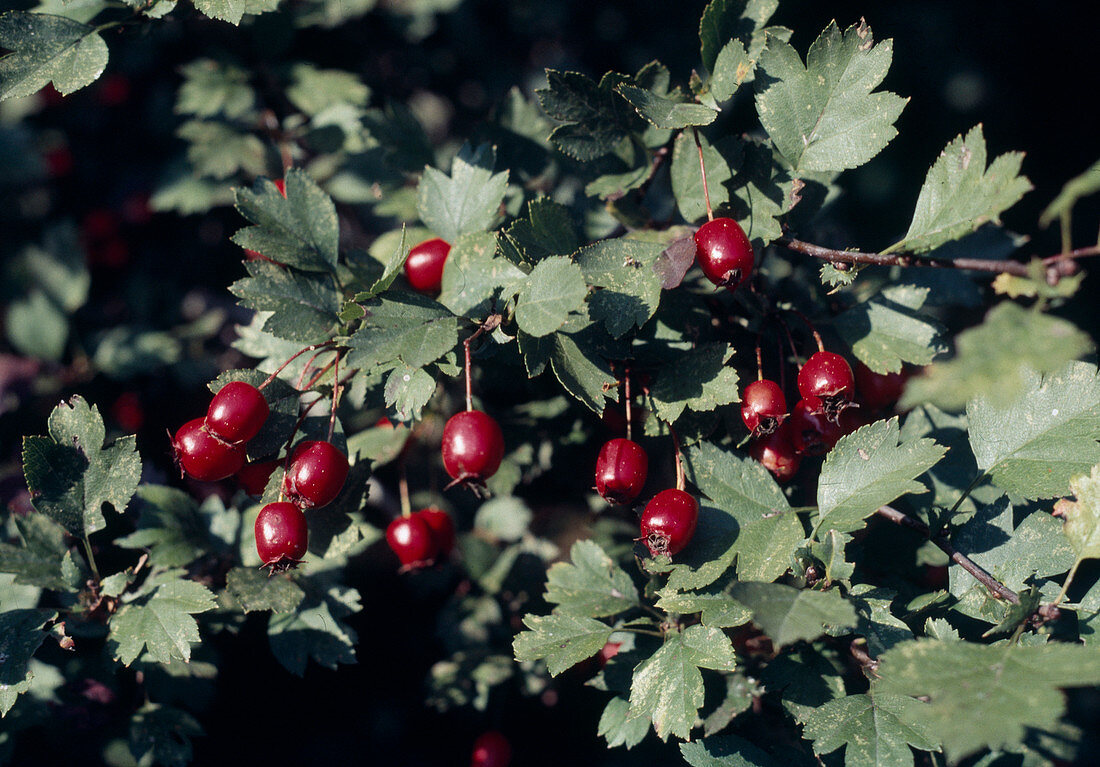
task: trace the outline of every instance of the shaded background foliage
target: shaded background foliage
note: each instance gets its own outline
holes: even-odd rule
[[[235,323],[247,320],[224,287],[243,274],[239,249],[227,239],[242,223],[230,207],[191,217],[149,212],[145,204],[170,158],[182,151],[172,108],[181,65],[199,56],[226,57],[263,75],[284,60],[302,58],[359,73],[374,92],[374,103],[409,103],[436,145],[470,136],[514,85],[529,93],[542,84],[544,68],[573,69],[595,76],[609,70],[632,72],[659,56],[681,82],[697,62],[698,19],[705,2],[468,0],[447,13],[407,16],[382,7],[335,29],[290,30],[281,14],[268,14],[239,29],[189,13],[135,30],[106,33],[112,56],[106,75],[93,86],[24,118],[49,177],[41,184],[4,183],[16,158],[0,156],[0,223],[5,241],[38,241],[42,232],[12,229],[64,216],[85,221],[105,207],[119,212],[125,252],[101,253],[93,263],[90,300],[74,317],[83,339],[121,325],[175,333],[179,358],[110,375],[95,373],[81,348],[70,348],[64,365],[24,361],[5,346],[0,361],[0,500],[17,510],[27,504],[18,458],[19,435],[37,432],[60,397],[79,392],[105,410],[110,428],[138,432],[138,444],[151,477],[174,482],[165,431],[204,407],[206,380],[243,360],[230,347]],[[1096,160],[1095,123],[1086,117],[1087,104],[1100,89],[1100,70],[1091,59],[1094,12],[1083,2],[1042,8],[1030,3],[932,2],[821,2],[787,0],[772,21],[792,27],[799,51],[834,17],[843,27],[865,16],[879,39],[894,38],[895,58],[885,86],[913,100],[898,122],[899,136],[871,164],[852,172],[819,243],[874,251],[896,240],[904,229],[924,172],[946,141],[981,121],[992,153],[1018,149],[1029,153],[1023,169],[1036,188],[1004,217],[1008,228],[1033,234],[1039,213],[1066,181]],[[359,664],[335,672],[311,666],[303,680],[289,675],[264,651],[262,627],[252,619],[238,637],[219,633],[198,655],[218,653],[219,684],[188,691],[187,708],[197,710],[208,735],[195,741],[195,764],[289,763],[358,757],[373,763],[463,764],[485,717],[465,710],[439,715],[423,707],[421,682],[438,653],[434,616],[454,585],[447,577],[399,579],[387,557],[365,556],[355,564],[351,580],[371,582],[363,591],[364,610],[348,621],[360,633]],[[493,701],[487,721],[514,736],[517,765],[682,763],[674,747],[649,738],[639,751],[608,751],[593,729],[605,700],[569,674],[542,698]],[[95,764],[100,758],[97,728],[108,722],[111,703],[97,703],[88,686],[68,688],[55,726],[23,735],[14,762]],[[1100,336],[1095,273],[1067,312],[1093,337]],[[1086,732],[1100,728],[1100,703],[1079,692],[1070,711]],[[1100,198],[1081,202],[1075,217],[1081,242],[1094,238]],[[1034,238],[1034,251],[1045,255],[1059,250],[1057,226]],[[543,480],[546,498],[565,496],[567,481]],[[535,523],[550,529],[559,523],[550,504]],[[375,235],[386,222],[367,220],[365,227]],[[135,400],[144,417],[135,423]]]

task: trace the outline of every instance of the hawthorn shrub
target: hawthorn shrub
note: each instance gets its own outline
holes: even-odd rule
[[[981,123],[943,141],[912,186],[916,201],[905,232],[888,247],[865,252],[837,239],[830,222],[848,177],[894,141],[907,99],[884,86],[894,49],[865,22],[830,24],[807,47],[773,19],[779,0],[713,0],[701,11],[698,54],[684,71],[651,60],[632,73],[585,74],[551,67],[533,94],[518,86],[461,140],[431,141],[432,99],[380,103],[359,73],[330,66],[321,51],[374,3],[131,0],[48,5],[0,14],[0,91],[7,209],[4,373],[18,402],[32,389],[62,403],[22,418],[21,490],[8,490],[0,557],[0,763],[22,759],[69,726],[83,734],[72,755],[115,765],[191,764],[223,677],[240,684],[242,662],[280,676],[257,693],[250,728],[310,730],[334,731],[327,754],[369,748],[384,711],[409,688],[463,733],[437,744],[455,765],[546,764],[537,718],[518,726],[516,714],[589,695],[565,721],[614,750],[603,761],[703,765],[1058,765],[1095,759],[1087,709],[1099,685],[1100,383],[1090,330],[1073,323],[1088,259],[1100,246],[1075,236],[1072,212],[1100,187],[1100,164],[1069,180],[1033,227],[1060,224],[1061,246],[1042,253],[1000,220],[1031,188],[1020,154],[989,146]],[[95,93],[91,120],[145,116],[153,138],[173,132],[186,149],[168,162],[160,145],[134,149],[158,156],[157,173],[78,205],[79,227],[37,190],[64,187],[82,157],[42,115],[78,122],[81,88]],[[367,715],[322,726],[293,700],[295,674],[337,685],[367,641],[397,682],[363,691]],[[418,42],[457,3],[390,4],[375,15],[392,36]],[[250,30],[277,52],[199,53],[183,33],[227,34],[202,15]],[[408,663],[393,640],[400,622],[437,626],[431,664]],[[101,75],[114,55],[179,65],[177,78]],[[176,272],[132,263],[132,241],[163,249]],[[398,589],[389,615],[364,614],[364,599]],[[225,262],[231,248],[245,276]]]

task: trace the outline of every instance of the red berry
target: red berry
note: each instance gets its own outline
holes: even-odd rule
[[[607,663],[619,653],[622,643],[608,641],[597,654],[597,660],[601,668],[606,666]]]
[[[140,430],[145,421],[145,414],[139,395],[132,391],[126,391],[117,398],[110,408],[111,415],[121,428],[127,433],[134,433]]]
[[[808,397],[797,402],[790,419],[791,427],[791,441],[796,451],[803,455],[820,455],[829,451],[844,433],[844,427],[827,414],[823,401],[817,397]]]
[[[200,481],[214,481],[226,478],[237,473],[245,462],[245,453],[243,447],[227,444],[208,432],[204,427],[204,418],[196,418],[181,426],[173,438],[172,445],[176,461],[184,473]]]
[[[702,225],[695,234],[696,258],[706,277],[716,285],[735,289],[751,276],[754,263],[754,255],[751,243],[740,225],[731,218],[717,218]]]
[[[272,181],[282,196],[286,198],[287,194],[286,193],[285,180],[281,178]]]
[[[861,404],[871,412],[881,411],[892,405],[900,398],[903,393],[907,376],[904,371],[894,373],[880,374],[873,371],[861,362],[857,361],[854,371],[856,386],[860,399]]]
[[[848,363],[840,354],[824,351],[818,351],[811,356],[798,372],[797,383],[800,395],[804,399],[815,397],[825,400],[831,398],[851,401],[855,392],[854,376]]]
[[[441,449],[444,468],[453,479],[460,481],[482,481],[492,476],[499,468],[504,452],[503,436],[499,426],[494,419],[482,411],[471,410],[457,413],[448,420],[443,431]]]
[[[66,146],[62,145],[53,148],[47,151],[44,156],[45,161],[48,174],[53,178],[59,178],[67,175],[72,172],[75,165],[75,160],[71,150]]]
[[[273,472],[279,465],[279,461],[271,460],[272,461],[255,462],[244,465],[237,474],[237,480],[244,491],[250,496],[262,496]]]
[[[644,449],[633,441],[623,438],[616,438],[605,443],[601,449],[596,462],[595,485],[598,493],[610,503],[624,504],[634,500],[640,493],[647,478],[648,466],[648,456]]]
[[[470,763],[471,767],[508,767],[512,757],[512,749],[509,741],[504,735],[496,731],[487,731],[478,737],[474,744]]]
[[[422,242],[411,249],[404,266],[405,274],[411,286],[416,290],[423,293],[437,293],[441,287],[444,265],[451,248],[450,244],[439,238],[434,238],[429,240]]]
[[[663,554],[671,556],[677,554],[690,542],[697,524],[699,507],[696,499],[685,491],[673,488],[658,493],[646,506],[641,519],[641,530],[642,538],[653,557]]]
[[[255,525],[255,535],[257,551],[263,563],[271,567],[273,571],[294,568],[306,553],[308,541],[308,527],[304,514],[297,506],[288,502],[277,502],[265,505],[258,514]]]
[[[741,416],[745,425],[754,436],[760,436],[772,433],[787,414],[786,400],[782,390],[778,384],[767,379],[753,381],[747,386],[742,394]]]
[[[102,105],[110,107],[118,106],[126,102],[129,97],[131,89],[129,80],[125,75],[115,74],[101,79],[96,92],[97,99]]]
[[[428,508],[414,512],[412,516],[421,520],[430,530],[434,539],[438,545],[439,556],[446,558],[453,550],[456,540],[456,534],[454,524],[450,516],[445,512],[436,508]]]
[[[387,542],[404,567],[409,569],[423,567],[430,565],[439,551],[439,543],[428,524],[422,517],[413,515],[408,517],[396,517],[388,526],[386,532]]]
[[[751,457],[758,461],[775,476],[777,480],[784,482],[790,480],[798,470],[801,460],[792,442],[792,423],[789,419],[779,425],[773,432],[754,440],[750,445],[748,451]]]
[[[336,498],[342,489],[349,470],[348,457],[328,441],[304,441],[297,446],[292,454],[289,468],[284,478],[284,491],[291,501],[304,508],[325,506]]]
[[[262,428],[269,414],[269,406],[262,392],[254,386],[243,381],[232,381],[223,386],[214,396],[208,408],[205,423],[207,430],[216,436],[232,444],[244,443],[254,437]]]

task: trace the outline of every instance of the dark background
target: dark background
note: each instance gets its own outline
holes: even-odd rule
[[[198,56],[230,51],[247,65],[299,57],[360,72],[375,92],[374,102],[417,100],[430,93],[446,118],[434,131],[438,139],[469,135],[510,87],[539,88],[543,68],[575,69],[596,77],[608,70],[633,72],[655,57],[665,62],[682,85],[698,59],[698,22],[703,2],[471,0],[437,19],[434,33],[411,43],[403,18],[378,11],[335,30],[307,30],[284,49],[279,19],[264,17],[248,30],[200,20],[151,23],[147,32],[107,34],[112,56],[107,75],[123,75],[131,84],[127,102],[107,108],[94,87],[67,98],[63,109],[29,118],[36,129],[61,131],[72,148],[75,169],[52,189],[55,210],[79,218],[105,203],[119,206],[133,194],[151,191],[168,155],[179,152],[171,109],[176,67]],[[1095,49],[1096,19],[1090,3],[886,2],[823,2],[787,0],[772,21],[795,29],[793,44],[802,53],[832,18],[845,28],[865,16],[877,39],[894,38],[894,64],[883,86],[912,99],[897,124],[899,135],[877,158],[841,181],[849,192],[835,208],[836,244],[871,250],[884,247],[904,234],[925,172],[948,141],[983,122],[991,156],[1010,150],[1027,151],[1024,171],[1036,188],[1004,217],[1009,228],[1033,237],[1033,251],[1046,256],[1059,250],[1058,232],[1037,230],[1037,215],[1067,181],[1098,159],[1094,108],[1100,85]],[[219,654],[216,692],[193,699],[208,735],[195,741],[196,765],[323,763],[353,758],[365,764],[465,765],[474,736],[488,726],[500,727],[514,739],[517,765],[683,764],[674,748],[649,739],[635,752],[607,751],[594,731],[606,695],[581,687],[582,678],[565,676],[553,707],[532,699],[494,698],[486,715],[463,711],[440,716],[422,708],[422,681],[438,653],[433,618],[452,584],[398,578],[384,556],[361,563],[364,611],[350,620],[360,634],[359,665],[332,672],[311,666],[303,680],[290,675],[266,652],[261,621],[249,621],[240,637],[220,636],[209,642]],[[226,239],[241,223],[231,211],[184,218],[163,214],[133,230],[126,269],[94,272],[92,307],[82,320],[93,326],[126,321],[166,328],[187,314],[180,297],[198,294],[206,306],[235,311],[224,286],[243,274],[238,249]],[[138,441],[143,457],[167,470],[165,431],[201,409],[204,393],[179,379],[150,375],[125,383],[144,405],[146,418]],[[15,755],[18,764],[97,763],[97,724],[80,719],[65,729],[30,732]],[[18,435],[40,432],[56,397],[23,392],[19,409],[1,414],[5,501],[16,499]],[[1075,218],[1078,245],[1095,243],[1100,206],[1095,198],[1080,205]],[[79,379],[74,387],[107,410],[122,391],[117,381]],[[1096,335],[1095,282],[1091,277],[1074,316]],[[1085,729],[1100,727],[1095,698],[1077,696],[1075,711]],[[234,359],[217,346],[208,350],[219,366]]]

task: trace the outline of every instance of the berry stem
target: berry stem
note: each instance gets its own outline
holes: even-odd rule
[[[403,517],[407,518],[411,516],[411,506],[407,474],[406,462],[403,455],[399,465],[399,474],[398,485],[400,501],[401,513]]]
[[[683,466],[683,459],[680,445],[680,441],[675,430],[670,423],[669,431],[673,441],[675,457],[676,489],[683,491],[686,485],[685,474]]]
[[[288,359],[266,378],[256,389],[262,390],[268,385],[294,360],[302,354],[322,348],[334,345],[336,340],[330,340],[320,344],[316,344],[305,347],[297,352]]]
[[[310,381],[303,386],[299,383],[299,391],[307,391],[317,384],[320,379],[337,363],[335,359],[328,363],[322,368],[314,374]]]
[[[472,399],[471,355],[470,344],[473,337],[464,340],[465,366],[464,364],[465,384],[465,405],[467,411],[473,410]]]
[[[799,310],[792,307],[786,310],[796,316],[805,324],[812,334],[816,345],[819,351],[824,352],[825,350],[822,339],[815,326],[806,315]]]
[[[338,404],[342,389],[339,378],[339,354],[337,354],[332,364],[334,372],[334,385],[327,436],[327,441],[331,442],[335,427]]]
[[[695,143],[697,147],[698,154],[702,178],[702,183],[707,214],[709,221],[713,221],[714,217],[709,192],[708,182],[705,171],[705,165],[703,151],[697,129],[693,128],[692,130]]]
[[[755,344],[755,351],[757,370],[757,380],[763,380],[762,359],[762,354],[761,345],[762,335],[759,331],[756,335]]]
[[[101,579],[92,548],[87,534],[85,534],[82,539],[84,550],[98,590],[98,586]]]
[[[1078,558],[1073,565],[1066,577],[1059,593],[1050,606],[1057,607],[1065,597],[1072,582],[1077,572],[1079,566],[1084,559]]]
[[[631,412],[632,408],[629,365],[624,369],[624,396],[625,404],[626,438],[632,441],[632,416]]]

